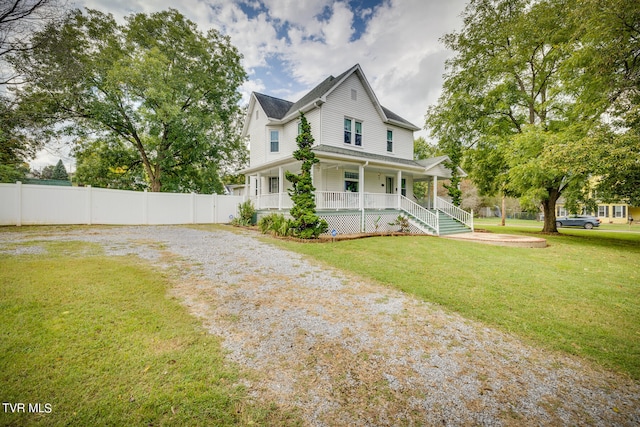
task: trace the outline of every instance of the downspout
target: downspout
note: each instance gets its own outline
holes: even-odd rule
[[[365,167],[367,167],[370,161],[366,161],[364,164],[359,167],[359,208],[361,212],[361,232],[365,232],[365,220],[364,197],[364,186],[365,182],[364,181],[365,177],[364,172]]]

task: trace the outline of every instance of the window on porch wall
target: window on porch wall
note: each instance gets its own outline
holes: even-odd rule
[[[269,177],[269,193],[279,193],[279,177]]]
[[[358,192],[359,177],[359,173],[349,172],[345,172],[345,192]]]

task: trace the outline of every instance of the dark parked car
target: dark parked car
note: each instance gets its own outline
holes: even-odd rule
[[[561,227],[574,226],[583,227],[586,229],[591,229],[594,227],[599,227],[601,221],[597,218],[592,216],[582,215],[573,215],[569,216],[565,216],[556,218],[556,227],[560,228]]]

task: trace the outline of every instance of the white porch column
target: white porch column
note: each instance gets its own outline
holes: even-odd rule
[[[284,173],[283,172],[283,168],[280,166],[278,169],[278,186],[279,184],[278,191],[278,209],[281,210],[282,208],[283,189],[284,187],[283,177]]]
[[[359,204],[359,208],[361,212],[361,227],[360,231],[363,232],[365,231],[365,222],[364,199],[364,174],[365,164],[361,164],[359,167],[359,181],[358,186]]]
[[[437,203],[437,191],[438,181],[437,176],[433,176],[433,208],[436,209]]]
[[[249,175],[245,175],[245,186],[243,194],[243,202],[245,202],[250,199],[250,177]]]
[[[260,197],[262,193],[262,190],[261,185],[262,187],[261,178],[261,173],[257,173],[256,178],[256,209],[260,209],[261,205],[260,207],[261,200],[260,202]]]
[[[399,209],[401,208],[402,184],[402,171],[398,169],[397,178],[397,208]]]

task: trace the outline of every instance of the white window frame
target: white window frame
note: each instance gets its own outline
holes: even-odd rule
[[[612,217],[615,218],[626,218],[626,206],[624,205],[615,205],[613,206],[612,207]]]
[[[608,218],[609,216],[609,206],[607,205],[599,205],[598,207],[598,211],[597,213],[598,217],[603,218]]]
[[[344,174],[344,184],[345,192],[358,192],[360,184],[359,181],[359,173],[357,172],[349,171],[345,171]],[[353,189],[353,185],[349,185],[348,183],[355,184],[355,190],[349,190],[347,189],[351,186]]]
[[[343,124],[344,133],[343,136],[343,143],[346,144],[357,147],[362,147],[363,143],[363,122],[359,120],[349,117],[344,117]],[[349,141],[347,141],[347,133],[349,136]],[[359,126],[359,132],[357,131]]]
[[[387,134],[386,139],[387,143],[386,148],[386,152],[391,153],[393,153],[393,130],[391,129],[387,129]]]
[[[279,134],[280,134],[279,130],[275,129],[270,129],[269,132],[269,152],[272,153],[279,153]],[[274,132],[277,138],[275,141],[273,138],[273,136]],[[276,144],[276,150],[272,149],[274,148],[274,141]]]
[[[279,193],[279,177],[277,176],[271,176],[270,175],[268,185],[269,183],[269,193],[273,194],[275,193]]]

